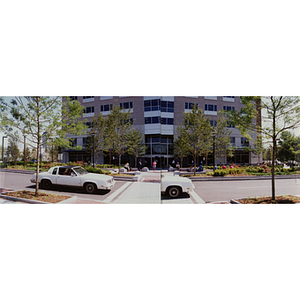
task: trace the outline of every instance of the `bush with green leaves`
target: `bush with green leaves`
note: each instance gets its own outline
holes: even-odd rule
[[[227,174],[226,170],[215,170],[213,174],[213,176],[225,176]]]

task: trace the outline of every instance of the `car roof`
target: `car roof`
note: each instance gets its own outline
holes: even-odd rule
[[[62,168],[70,169],[74,167],[79,167],[77,166],[73,166],[68,165],[64,166],[59,166]]]

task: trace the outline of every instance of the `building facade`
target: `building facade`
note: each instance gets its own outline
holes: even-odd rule
[[[126,110],[130,110],[133,127],[140,130],[144,136],[144,141],[147,146],[147,151],[143,159],[144,165],[151,166],[154,159],[158,162],[158,166],[163,168],[168,166],[174,160],[173,147],[173,142],[177,127],[183,123],[183,112],[191,111],[193,105],[197,104],[198,106],[210,120],[212,127],[216,122],[219,110],[238,110],[243,106],[239,97],[233,96],[212,96],[208,97],[204,96],[187,97],[179,96],[119,96],[74,96],[70,98],[79,101],[85,108],[82,118],[90,128],[94,117],[101,113],[104,116],[108,115],[114,103],[118,105]],[[249,146],[249,141],[242,136],[237,128],[231,127],[231,145],[235,147],[234,156],[230,158],[226,158],[222,163],[239,163],[255,164],[261,160],[247,151],[245,147]],[[86,142],[87,135],[82,136],[74,136],[74,144],[82,147],[81,151],[68,150],[63,153],[63,162],[74,161],[91,161],[91,154],[84,150]],[[108,163],[108,158],[102,155],[98,159],[97,164]],[[121,163],[129,161],[134,161],[130,157],[124,156]],[[191,164],[191,158],[187,157],[184,161],[185,166]],[[251,137],[256,139],[256,132]],[[207,163],[212,164],[212,157]]]

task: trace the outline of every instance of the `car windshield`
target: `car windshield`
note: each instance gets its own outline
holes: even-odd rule
[[[81,167],[76,167],[72,169],[79,175],[83,175],[88,173],[86,170]]]

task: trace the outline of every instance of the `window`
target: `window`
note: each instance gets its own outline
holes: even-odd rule
[[[121,109],[130,109],[128,108],[132,109],[133,107],[133,102],[123,102],[125,103],[120,103],[119,105]]]
[[[244,148],[245,147],[249,146],[249,140],[246,138],[242,137],[241,140],[241,144]]]
[[[164,112],[174,112],[174,102],[168,101],[161,101],[161,111]]]
[[[196,103],[191,103],[185,102],[185,109],[193,109],[194,104],[195,105],[198,106],[198,104]]]
[[[172,137],[164,136],[146,136],[145,139],[147,147],[147,154],[156,155],[156,154],[173,155],[173,139]]]
[[[144,111],[156,111],[160,110],[160,99],[154,99],[152,100],[148,100],[144,101]]]
[[[94,106],[90,107],[86,107],[84,111],[84,113],[87,113],[85,114],[90,113],[94,113]]]
[[[77,138],[74,138],[72,142],[72,147],[73,147],[77,146]]]
[[[91,123],[93,122],[86,122],[85,125],[89,128],[91,128],[93,124]]]
[[[223,106],[223,110],[228,111],[235,111],[235,107],[227,106]]]
[[[235,145],[235,137],[230,137],[230,143],[233,145]]]
[[[51,173],[54,175],[56,175],[57,171],[58,168],[54,168],[53,172]]]
[[[105,105],[101,105],[100,108],[101,113],[102,112],[106,112],[111,110],[112,108],[112,104],[107,104]]]
[[[205,111],[217,111],[217,105],[207,104],[205,104]]]
[[[173,125],[174,123],[174,119],[172,118],[164,118],[156,116],[154,117],[145,117],[145,124],[156,124],[160,123],[164,125]]]
[[[217,125],[217,121],[211,120],[210,119],[210,124],[212,127],[216,127]]]
[[[76,96],[69,96],[69,100],[74,101],[72,100],[77,100],[78,97]]]
[[[87,142],[87,138],[84,137],[82,140],[82,146],[85,147]]]
[[[83,99],[87,99],[94,98],[94,96],[83,96]]]

